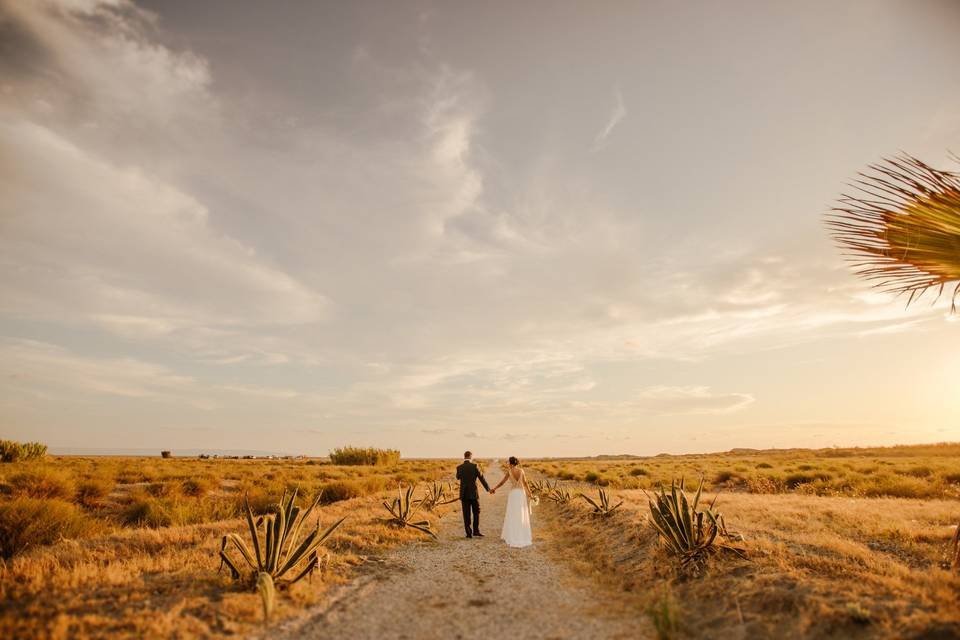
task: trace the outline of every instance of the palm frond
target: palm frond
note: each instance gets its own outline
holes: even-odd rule
[[[907,306],[930,289],[936,289],[938,299],[947,284],[958,281],[952,292],[951,312],[956,312],[956,300],[960,290],[960,173],[937,170],[907,153],[872,165],[849,185],[855,191],[843,194],[827,218],[827,225],[857,274],[882,291],[908,296]]]

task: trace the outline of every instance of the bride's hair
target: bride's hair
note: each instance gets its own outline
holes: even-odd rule
[[[510,457],[509,457],[508,461],[511,466],[517,466],[519,465],[519,461],[516,457],[512,456]]]

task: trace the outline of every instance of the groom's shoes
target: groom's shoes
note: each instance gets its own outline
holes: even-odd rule
[[[467,535],[466,533],[466,538],[469,539],[473,537],[473,535],[468,533]]]
[[[483,533],[475,532],[472,535],[472,537],[484,537]]]

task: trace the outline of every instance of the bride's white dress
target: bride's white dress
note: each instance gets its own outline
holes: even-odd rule
[[[509,547],[525,547],[532,545],[532,536],[529,503],[522,485],[522,470],[520,480],[515,480],[508,471],[508,481],[510,485],[501,537]]]

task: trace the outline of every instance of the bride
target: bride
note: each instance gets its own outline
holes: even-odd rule
[[[491,492],[492,494],[509,480],[511,486],[508,496],[503,527],[501,537],[509,546],[518,548],[530,546],[532,542],[529,499],[531,494],[525,474],[516,457],[511,456],[506,474]]]

